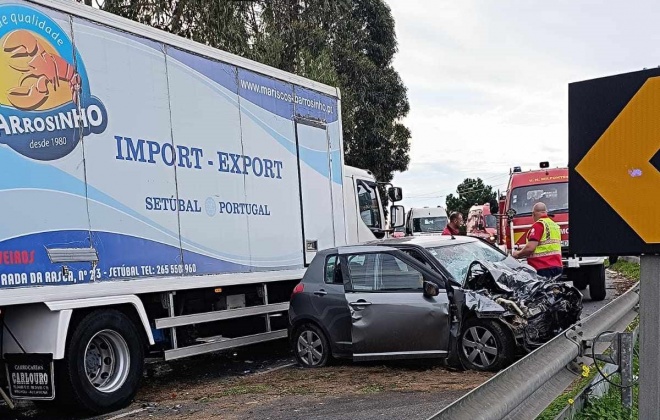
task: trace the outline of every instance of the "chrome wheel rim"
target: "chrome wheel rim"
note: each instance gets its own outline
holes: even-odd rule
[[[486,368],[492,365],[496,360],[499,353],[495,338],[489,330],[483,327],[475,326],[468,329],[463,336],[462,345],[462,350],[466,358],[474,365],[481,368]]]
[[[93,336],[89,341],[85,349],[84,360],[85,374],[91,385],[100,392],[107,393],[115,392],[124,384],[129,374],[130,358],[130,352],[127,344],[123,337],[118,333],[112,330],[102,330]]]
[[[321,362],[324,353],[324,349],[322,341],[318,335],[314,331],[308,330],[303,330],[299,336],[297,342],[297,352],[301,361],[308,366],[316,366]]]

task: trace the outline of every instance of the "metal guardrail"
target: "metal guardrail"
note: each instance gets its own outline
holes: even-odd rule
[[[520,419],[528,418],[529,414],[523,414],[520,409],[527,404],[531,404],[537,395],[548,395],[547,389],[557,382],[562,382],[560,377],[562,373],[568,372],[567,368],[580,354],[580,340],[593,338],[604,331],[611,330],[613,326],[622,326],[621,321],[628,319],[629,323],[636,315],[635,309],[639,301],[639,284],[605,306],[537,349],[506,369],[502,371],[480,386],[429,418],[429,420],[445,419],[458,420],[498,420],[512,418]],[[565,386],[559,388],[555,386],[552,393],[550,402],[564,390]]]

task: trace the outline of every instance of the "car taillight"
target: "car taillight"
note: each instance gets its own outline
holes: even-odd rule
[[[291,297],[299,293],[302,293],[304,290],[304,284],[302,283],[298,283],[294,288]]]

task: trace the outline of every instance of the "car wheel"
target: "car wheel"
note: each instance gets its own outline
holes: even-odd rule
[[[315,325],[307,322],[298,328],[292,338],[293,351],[298,362],[302,367],[309,368],[316,368],[326,366],[331,358],[331,351],[327,337],[320,328]]]
[[[509,364],[513,358],[515,347],[512,337],[498,321],[473,318],[465,322],[460,338],[458,351],[464,366],[469,369],[483,371],[497,371]]]
[[[606,281],[605,270],[604,265],[600,265],[588,266],[584,267],[587,280],[588,278],[590,296],[593,301],[603,301],[606,297]]]
[[[80,320],[73,330],[68,341],[65,357],[60,365],[61,392],[58,398],[63,405],[87,412],[98,414],[126,407],[133,400],[142,377],[144,362],[144,345],[141,339],[140,332],[130,318],[119,310],[95,310]]]

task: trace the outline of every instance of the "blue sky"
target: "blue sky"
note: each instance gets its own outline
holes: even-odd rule
[[[511,1],[387,0],[394,16],[399,47],[394,63],[408,89],[411,112],[403,122],[412,130],[410,170],[396,175],[393,183],[404,188],[404,206],[444,206],[446,197],[465,177],[480,177],[496,188],[506,189],[509,167],[536,168],[541,160],[549,160],[552,166],[566,166],[568,159],[568,84],[572,82],[660,66],[660,4],[650,1],[624,2],[608,1]]]

